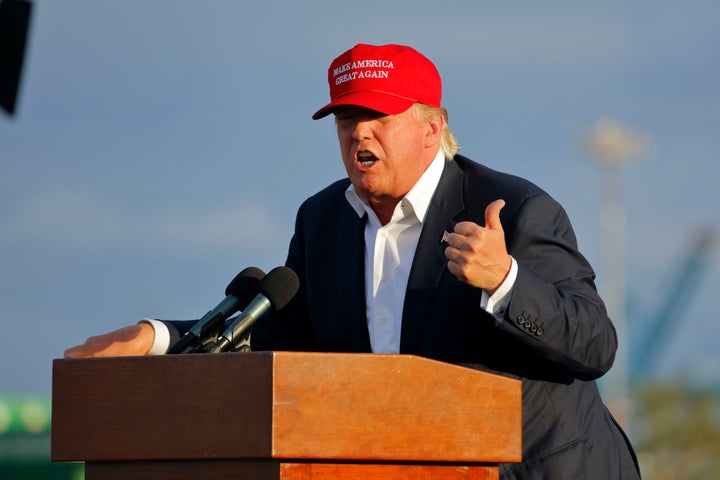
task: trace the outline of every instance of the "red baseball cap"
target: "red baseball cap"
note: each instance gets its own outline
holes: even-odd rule
[[[355,105],[387,114],[400,114],[417,102],[436,108],[440,108],[442,88],[440,76],[434,64],[424,56],[410,47],[394,44],[379,46],[359,44],[335,58],[328,70],[328,78],[331,102],[316,112],[311,118],[318,120],[332,113],[333,108],[342,105]]]

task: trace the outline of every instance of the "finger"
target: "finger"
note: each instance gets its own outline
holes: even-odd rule
[[[463,237],[471,236],[477,229],[481,228],[476,223],[468,221],[464,221],[456,224],[454,228],[453,233]]]
[[[500,220],[500,212],[505,205],[505,201],[501,199],[498,199],[488,205],[485,212],[485,227],[493,230],[504,231]]]
[[[69,349],[65,350],[64,354],[64,358],[83,358],[92,357],[93,353],[89,350],[86,344],[70,347]]]
[[[466,282],[466,277],[464,276],[462,268],[457,264],[455,262],[449,261],[448,262],[447,267],[450,272],[457,278],[462,282]]]
[[[82,357],[81,348],[78,346],[65,350],[64,354],[64,358],[77,358]]]
[[[451,246],[447,246],[444,252],[446,259],[451,262],[453,262],[459,257],[460,253],[459,249],[455,247]]]

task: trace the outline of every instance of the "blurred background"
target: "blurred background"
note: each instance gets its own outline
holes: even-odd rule
[[[400,43],[414,46],[437,64],[444,81],[444,103],[464,154],[490,167],[526,177],[544,188],[567,208],[582,250],[596,269],[598,286],[617,325],[622,344],[614,368],[602,381],[603,396],[626,428],[639,453],[645,479],[712,478],[720,466],[720,322],[715,315],[720,278],[716,236],[720,221],[720,3],[715,0],[501,2],[471,0],[398,2],[369,0],[355,5],[332,1],[274,2],[132,0],[105,2],[86,0],[33,0],[16,98],[0,112],[0,360],[0,478],[81,478],[83,466],[48,464],[52,360],[90,335],[107,332],[146,317],[196,319],[222,300],[227,283],[247,265],[268,270],[284,262],[296,210],[303,199],[344,175],[331,118],[315,122],[309,116],[328,101],[326,70],[332,59],[357,43]],[[0,23],[0,35],[10,32],[9,22]]]

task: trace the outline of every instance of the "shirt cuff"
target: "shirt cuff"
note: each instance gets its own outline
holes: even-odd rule
[[[511,255],[511,269],[503,282],[492,295],[488,295],[486,290],[482,290],[481,301],[481,308],[495,317],[498,325],[503,321],[503,317],[512,296],[512,291],[517,278],[518,268],[516,260]]]
[[[170,334],[166,324],[154,319],[145,318],[139,321],[141,322],[148,323],[153,327],[155,335],[153,345],[146,355],[162,355],[166,353],[170,346]]]

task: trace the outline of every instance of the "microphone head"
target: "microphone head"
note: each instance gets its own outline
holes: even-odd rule
[[[270,271],[260,282],[258,289],[269,301],[273,310],[280,310],[294,297],[299,288],[299,279],[293,270],[284,266],[279,266]]]
[[[261,269],[254,267],[248,267],[241,271],[228,285],[225,291],[225,295],[237,297],[241,305],[241,309],[246,307],[258,292],[259,285],[265,274]]]

